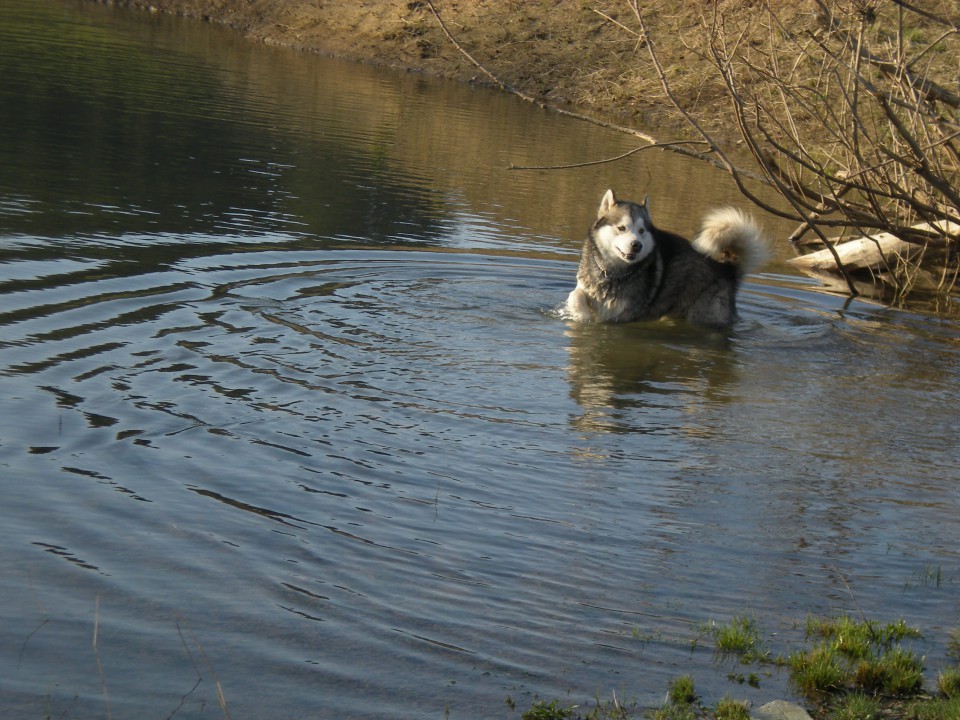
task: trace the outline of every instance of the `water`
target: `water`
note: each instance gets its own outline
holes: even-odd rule
[[[578,245],[597,201],[609,184],[627,195],[649,192],[656,220],[690,233],[703,207],[738,200],[723,176],[688,161],[645,152],[629,163],[554,173],[507,171],[509,164],[558,164],[618,155],[631,140],[548,114],[493,92],[252,45],[218,29],[82,4],[8,0],[0,8],[0,419],[0,642],[3,717],[216,717],[273,718],[512,718],[539,696],[583,704],[596,694],[656,705],[672,677],[690,671],[707,702],[729,693],[759,702],[792,694],[782,673],[763,673],[759,690],[730,684],[705,643],[690,651],[702,623],[750,612],[779,652],[795,647],[805,613],[862,612],[919,624],[931,678],[958,623],[957,400],[959,331],[953,322],[825,295],[777,261],[745,285],[738,326],[723,335],[661,324],[603,327],[571,326],[553,312],[573,284]],[[786,232],[771,218],[762,218],[772,235]]]

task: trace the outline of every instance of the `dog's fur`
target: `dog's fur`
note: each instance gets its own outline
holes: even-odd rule
[[[576,287],[567,298],[566,309],[568,316],[578,321],[619,322],[673,318],[707,326],[728,326],[736,320],[736,294],[742,277],[765,259],[765,248],[758,228],[751,218],[735,208],[716,209],[706,214],[701,232],[692,243],[678,235],[655,227],[651,221],[647,198],[641,204],[618,200],[612,190],[608,190],[601,200],[596,221],[591,228],[582,248]]]

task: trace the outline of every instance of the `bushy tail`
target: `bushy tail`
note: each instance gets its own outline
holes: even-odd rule
[[[734,264],[740,277],[759,268],[765,261],[769,254],[768,248],[762,237],[761,232],[754,219],[737,208],[728,207],[711,210],[704,218],[701,231],[693,242],[694,248],[718,261]]]

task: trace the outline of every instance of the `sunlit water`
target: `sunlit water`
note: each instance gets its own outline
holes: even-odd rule
[[[690,651],[703,623],[746,613],[758,618],[777,652],[795,648],[805,613],[857,612],[919,625],[931,678],[960,619],[957,499],[958,329],[955,324],[826,295],[775,263],[743,288],[740,323],[728,334],[664,324],[598,327],[570,325],[554,311],[573,284],[579,242],[605,187],[649,195],[660,224],[691,232],[703,207],[739,200],[718,173],[668,156],[648,154],[628,163],[554,173],[508,172],[507,165],[575,162],[621,154],[630,140],[542,112],[493,92],[255,46],[212,28],[82,5],[9,0],[0,7],[0,525],[0,701],[3,717],[216,717],[269,718],[512,718],[539,696],[583,704],[597,694],[656,705],[672,677],[690,671],[707,702],[729,693],[759,702],[791,694],[784,675],[763,672],[759,689],[730,684],[705,640]]]

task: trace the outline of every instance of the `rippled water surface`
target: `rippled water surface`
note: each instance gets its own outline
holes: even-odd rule
[[[657,221],[691,233],[704,206],[739,200],[720,174],[672,157],[642,153],[629,162],[565,172],[510,172],[507,165],[568,163],[616,155],[632,147],[629,139],[537,110],[494,92],[248,44],[214,28],[70,2],[8,0],[0,6],[0,570],[1,705],[4,717],[220,717],[265,718],[513,718],[538,696],[584,703],[599,693],[656,705],[672,677],[690,671],[708,702],[728,692],[760,702],[789,694],[785,676],[765,673],[758,689],[731,685],[705,645],[690,651],[702,623],[748,612],[789,648],[805,613],[856,612],[920,625],[931,674],[944,655],[947,633],[958,626],[958,327],[951,322],[828,296],[775,262],[744,287],[738,326],[723,335],[663,324],[598,327],[569,325],[554,310],[573,284],[579,241],[606,186],[649,195]],[[763,218],[775,239],[784,229]]]

